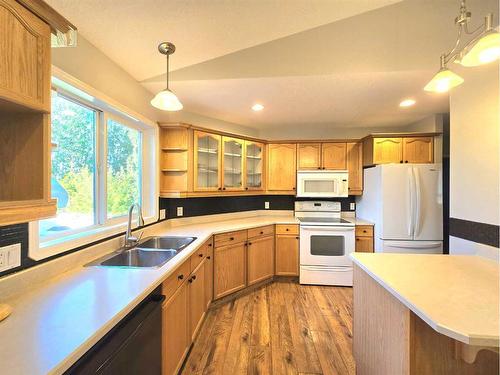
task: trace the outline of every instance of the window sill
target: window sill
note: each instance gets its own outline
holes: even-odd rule
[[[113,225],[94,227],[89,230],[51,240],[44,242],[40,242],[38,226],[38,222],[30,222],[29,227],[29,246],[28,257],[37,261],[84,246],[91,244],[98,241],[105,240],[109,238],[125,232],[127,228],[127,223],[123,222]],[[144,218],[145,225],[153,223],[158,220],[155,216]]]

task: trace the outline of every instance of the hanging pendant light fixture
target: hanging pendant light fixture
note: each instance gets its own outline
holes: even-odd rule
[[[464,79],[449,69],[447,65],[451,61],[453,61],[467,67],[478,66],[492,62],[500,58],[500,34],[492,28],[493,13],[486,15],[484,23],[474,30],[470,32],[469,25],[472,13],[466,10],[465,0],[461,0],[460,5],[460,15],[455,19],[455,23],[458,28],[458,33],[455,45],[450,51],[441,55],[440,65],[440,69],[428,84],[424,88],[425,91],[443,93],[463,83]],[[475,37],[459,49],[464,35],[476,35]]]
[[[178,111],[184,108],[182,104],[177,97],[169,88],[169,56],[175,52],[175,45],[169,42],[161,42],[158,47],[159,52],[167,56],[167,88],[161,91],[151,100],[151,104],[155,107],[162,110],[169,111]]]

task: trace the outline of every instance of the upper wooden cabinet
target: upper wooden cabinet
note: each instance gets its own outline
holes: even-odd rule
[[[221,184],[221,136],[215,134],[194,130],[194,191],[217,191],[222,189]]]
[[[244,188],[243,182],[244,174],[244,148],[245,141],[240,139],[223,136],[222,139],[222,162],[221,167],[223,171],[222,176],[222,190],[243,190]]]
[[[372,135],[363,139],[363,165],[368,166],[380,164],[395,163],[432,163],[434,159],[433,154],[434,153],[433,146],[434,140],[433,135],[423,135],[410,134],[399,134],[396,136],[384,136]]]
[[[348,185],[349,195],[361,195],[363,191],[363,177],[362,154],[362,144],[358,142],[354,143],[346,143],[347,155],[347,169],[349,173],[348,179]]]
[[[294,192],[296,189],[296,144],[291,144],[280,143],[276,144],[268,144],[268,157],[267,190],[272,191],[279,191]]]
[[[298,145],[297,156],[298,169],[301,170],[346,170],[346,142],[333,142],[331,143],[303,143]]]
[[[245,141],[245,180],[245,190],[263,190],[264,186],[264,144],[262,143],[251,141]]]
[[[50,71],[51,67],[50,50],[51,31],[50,26],[14,0],[0,0],[0,99],[4,104],[8,103],[48,113],[50,112]]]

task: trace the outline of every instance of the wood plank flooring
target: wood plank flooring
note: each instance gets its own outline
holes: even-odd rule
[[[352,288],[344,287],[305,286],[292,282],[275,282],[209,311],[206,319],[182,370],[182,374],[214,374],[218,375],[249,374],[337,374],[341,375],[355,374],[355,365],[352,353]]]

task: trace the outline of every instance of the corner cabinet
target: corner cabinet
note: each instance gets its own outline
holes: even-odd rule
[[[268,144],[267,153],[268,166],[267,181],[267,190],[271,192],[278,192],[295,194],[296,186],[296,180],[297,160],[296,156],[297,150],[297,145],[288,143],[279,143],[275,144]]]

